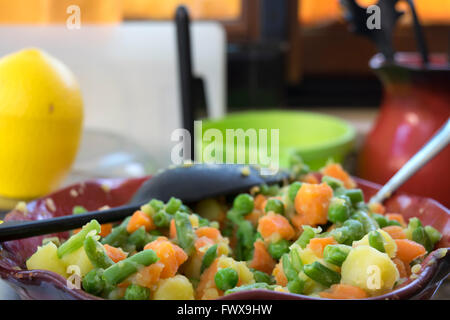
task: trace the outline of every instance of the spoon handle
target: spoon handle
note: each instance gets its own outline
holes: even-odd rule
[[[399,187],[442,150],[447,146],[450,141],[450,118],[439,130],[428,142],[428,143],[419,150],[390,180],[381,188],[377,194],[370,199],[370,203],[381,203],[392,195]]]

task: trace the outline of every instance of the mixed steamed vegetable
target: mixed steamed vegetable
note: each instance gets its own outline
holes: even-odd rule
[[[93,220],[80,229],[72,231],[72,236],[61,244],[58,238],[47,238],[27,262],[27,269],[48,269],[68,278],[68,266],[77,266],[82,279],[81,286],[86,292],[108,299],[215,299],[228,294],[244,290],[261,289],[335,299],[357,299],[380,295],[391,291],[409,278],[418,277],[421,262],[441,238],[441,234],[431,226],[424,226],[418,218],[413,218],[407,223],[400,214],[386,212],[381,204],[369,205],[364,202],[363,193],[339,164],[330,163],[317,174],[309,173],[307,167],[299,162],[294,166],[295,182],[282,187],[265,185],[253,188],[249,193],[241,194],[232,199],[206,199],[189,208],[178,199],[172,198],[167,203],[154,199],[119,224],[101,224]],[[74,207],[74,214],[85,212],[82,207]]]

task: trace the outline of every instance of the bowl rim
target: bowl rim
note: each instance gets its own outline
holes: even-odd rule
[[[4,259],[11,255],[0,243],[0,277],[16,288],[18,282],[25,284],[25,283],[46,282],[50,284],[75,299],[90,300],[105,300],[90,294],[80,289],[71,289],[67,287],[65,278],[53,272],[45,270],[32,270],[20,269],[19,265],[10,266],[6,263],[2,263]],[[435,258],[436,252],[440,249],[436,249],[428,255],[426,259],[422,262],[422,269],[419,275],[416,279],[409,279],[397,289],[382,295],[359,300],[409,299],[421,293],[434,275],[440,260]],[[257,298],[263,300],[283,299],[294,300],[333,300],[331,299],[319,298],[310,296],[264,290],[249,290],[228,295],[219,298],[219,300],[240,299],[248,300]],[[413,196],[416,198],[427,200],[441,209],[450,217],[450,210],[435,200],[425,197]],[[355,178],[358,185],[365,186],[376,189],[380,188],[380,185],[359,178]],[[99,185],[103,183],[108,179],[98,179],[86,182],[84,183],[94,182]],[[73,188],[80,184],[75,184],[56,192]],[[443,247],[447,250],[446,255],[450,254],[450,247]],[[133,180],[137,178],[123,179],[124,182]],[[409,195],[401,192],[393,195]],[[435,263],[430,263],[430,259],[435,259]],[[119,179],[109,179],[115,181],[121,180]],[[20,293],[26,295],[25,291]]]
[[[215,123],[223,123],[243,116],[247,117],[250,116],[256,118],[264,116],[265,117],[272,115],[291,117],[297,117],[302,115],[306,115],[312,117],[317,117],[338,124],[347,130],[341,135],[316,144],[311,146],[305,147],[296,146],[288,147],[284,147],[280,146],[280,149],[284,149],[290,152],[294,151],[313,159],[319,157],[329,156],[339,150],[346,152],[352,147],[356,138],[356,128],[346,121],[340,118],[331,115],[309,111],[302,111],[280,110],[273,109],[269,110],[252,110],[231,112],[222,117],[218,118],[203,120],[205,124],[209,126]]]

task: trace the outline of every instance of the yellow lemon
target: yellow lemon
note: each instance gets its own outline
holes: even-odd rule
[[[57,188],[68,172],[75,158],[79,146],[83,116],[83,103],[78,83],[71,71],[61,62],[43,51],[32,48],[8,55],[0,59],[0,195],[12,198],[21,198],[26,199],[41,196]]]

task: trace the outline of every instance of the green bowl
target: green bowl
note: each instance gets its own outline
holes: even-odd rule
[[[231,113],[220,119],[210,119],[202,121],[202,138],[208,129],[216,129],[220,131],[225,141],[226,129],[256,129],[258,133],[260,129],[267,129],[267,148],[270,153],[271,141],[270,129],[279,129],[279,165],[283,168],[288,167],[290,156],[294,153],[300,155],[305,163],[309,165],[311,169],[317,170],[322,167],[331,159],[341,164],[346,156],[353,148],[356,134],[353,127],[338,118],[321,114],[309,112],[277,111],[251,111]],[[245,163],[249,163],[249,151],[258,151],[258,147],[249,147],[248,139],[246,139],[245,148],[240,150],[246,152]],[[211,140],[203,143],[202,151],[209,145]],[[226,148],[223,153],[223,162],[226,158]],[[240,151],[234,146],[236,155]]]

